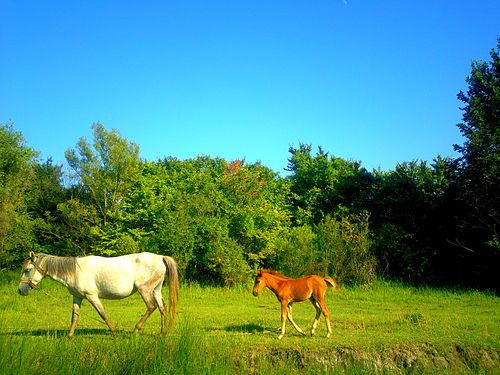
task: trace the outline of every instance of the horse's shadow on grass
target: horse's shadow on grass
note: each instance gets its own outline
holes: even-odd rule
[[[273,329],[259,325],[250,323],[251,324],[231,325],[224,327],[224,330],[227,332],[248,333],[246,334],[269,333],[274,330]]]
[[[10,332],[4,332],[0,333],[0,335],[5,336],[22,336],[45,337],[68,337],[69,329],[39,329],[37,330],[29,330]],[[90,336],[94,335],[105,336],[113,336],[113,333],[111,331],[103,329],[84,329],[75,330],[75,336]],[[116,334],[122,334],[125,332],[119,332]]]

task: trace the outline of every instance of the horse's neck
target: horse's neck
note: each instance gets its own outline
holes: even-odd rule
[[[267,281],[266,283],[268,288],[277,295],[279,294],[279,285],[280,281],[283,281],[284,279],[280,277],[268,274]]]
[[[47,276],[60,283],[67,287],[73,283],[73,273],[62,270],[64,268],[60,266],[65,262],[71,262],[71,258],[57,257],[49,257],[45,259],[44,268]],[[53,266],[54,262],[58,262],[58,266]]]

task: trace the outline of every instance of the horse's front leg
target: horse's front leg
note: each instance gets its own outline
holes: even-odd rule
[[[292,304],[291,302],[288,306],[287,310],[288,312],[288,319],[292,324],[297,331],[304,335],[306,335],[304,331],[294,322],[292,315]]]
[[[71,339],[74,335],[74,333],[79,317],[82,300],[82,299],[75,296],[73,298],[73,307],[71,323],[69,333],[68,337],[69,336]]]
[[[288,306],[288,301],[282,300],[281,303],[281,331],[278,337],[278,339],[282,339],[285,333],[285,326],[287,318],[288,312],[287,314]]]
[[[102,304],[99,299],[96,295],[87,295],[86,297],[92,305],[96,310],[100,316],[106,323],[110,329],[113,333],[116,333],[116,328],[114,324],[109,318]]]

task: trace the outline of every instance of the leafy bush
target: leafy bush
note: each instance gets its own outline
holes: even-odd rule
[[[368,213],[348,216],[338,219],[328,216],[313,228],[307,225],[291,228],[285,237],[278,242],[280,253],[277,264],[278,268],[287,275],[297,277],[312,274],[330,275],[336,278],[339,282],[347,284],[365,284],[370,283],[375,279],[376,271],[376,260],[371,250],[370,234],[368,224]]]
[[[353,284],[365,284],[370,283],[375,279],[376,273],[376,259],[370,248],[369,215],[365,213],[337,219],[328,216],[316,227],[318,253],[320,254],[323,267],[325,272],[336,278],[340,283]]]
[[[205,263],[213,275],[216,282],[223,285],[231,286],[243,283],[247,280],[250,272],[250,268],[243,257],[243,249],[238,243],[229,237],[225,237],[211,245],[206,255],[206,259]]]
[[[287,233],[278,243],[280,250],[278,261],[278,266],[283,273],[292,277],[297,277],[309,274],[315,274],[319,272],[318,265],[318,253],[316,243],[316,235],[313,230],[309,225],[305,225],[291,228]]]

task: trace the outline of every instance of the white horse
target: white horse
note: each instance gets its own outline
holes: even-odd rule
[[[73,336],[78,319],[82,300],[87,299],[97,311],[112,332],[116,332],[115,325],[108,317],[100,299],[122,299],[138,291],[146,304],[147,309],[145,313],[135,326],[135,332],[141,331],[144,323],[157,307],[160,311],[162,332],[166,332],[166,309],[161,290],[166,275],[169,285],[169,297],[170,327],[174,321],[179,289],[177,266],[173,258],[150,253],[140,253],[108,258],[96,256],[74,257],[58,257],[40,253],[30,252],[30,256],[23,264],[23,273],[19,285],[19,293],[24,296],[28,295],[31,289],[35,288],[46,275],[66,286],[73,297],[73,309],[69,337]]]

